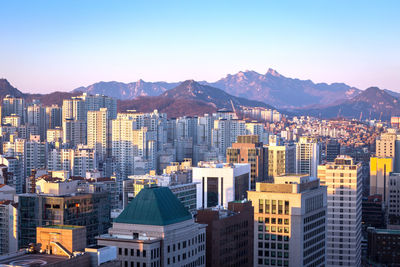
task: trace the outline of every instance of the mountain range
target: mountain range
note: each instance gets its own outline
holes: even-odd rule
[[[391,116],[400,116],[400,99],[387,91],[389,90],[382,90],[376,87],[370,87],[357,95],[350,99],[339,101],[337,103],[329,105],[311,108],[298,109],[292,112],[302,115],[308,115],[323,118],[343,117],[352,118],[364,118],[390,120]]]
[[[400,115],[399,99],[400,93],[384,89],[373,87],[363,90],[340,83],[314,83],[309,80],[294,79],[285,77],[274,70],[270,69],[263,75],[253,71],[240,72],[234,75],[228,75],[224,78],[212,83],[204,81],[197,82],[190,80],[175,83],[159,82],[145,82],[141,80],[132,83],[108,82],[99,82],[86,87],[80,87],[70,92],[55,92],[48,94],[31,94],[23,93],[14,87],[5,79],[0,79],[0,98],[8,94],[25,98],[28,102],[34,99],[39,99],[44,105],[56,104],[61,105],[63,99],[78,95],[82,92],[93,94],[103,94],[119,99],[119,110],[134,109],[145,112],[157,109],[161,112],[166,112],[170,117],[200,115],[213,112],[221,108],[228,108],[244,106],[259,106],[269,108],[277,108],[282,112],[290,112],[290,114],[309,115],[324,118],[340,116],[352,118],[359,118],[361,114],[366,118],[378,118],[387,119],[393,115]]]
[[[219,109],[227,109],[238,108],[242,106],[253,107],[257,107],[274,108],[264,103],[253,100],[233,96],[220,89],[198,83],[192,80],[186,80],[176,87],[165,92],[159,96],[141,96],[132,100],[124,100],[119,102],[119,110],[121,111],[133,109],[145,112],[151,111],[157,109],[161,112],[167,113],[169,117],[188,116],[201,115],[214,112]]]
[[[221,89],[234,96],[260,101],[278,108],[295,108],[318,104],[330,104],[336,101],[344,98],[349,99],[361,92],[361,90],[342,83],[335,83],[331,84],[321,83],[314,83],[310,80],[304,80],[288,78],[280,74],[273,69],[269,69],[265,74],[260,74],[254,71],[239,72],[233,75],[229,75],[215,82],[200,81],[201,84]],[[121,100],[132,99],[139,96],[155,96],[174,88],[182,82],[167,83],[165,82],[146,82],[139,80],[139,81],[130,83],[110,82],[99,82],[86,87],[80,87],[72,91],[75,92],[79,91],[94,94],[103,94],[111,96]]]

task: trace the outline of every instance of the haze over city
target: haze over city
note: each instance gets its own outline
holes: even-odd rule
[[[289,77],[329,83],[340,82],[362,89],[373,86],[400,92],[400,52],[400,22],[398,1],[197,1],[17,1],[2,2],[2,12],[0,52],[0,77],[6,78],[16,87],[24,92],[45,93],[58,90],[67,91],[101,81],[133,82],[137,80],[178,82],[188,79],[211,82],[239,71],[252,70],[263,73],[272,68]]]

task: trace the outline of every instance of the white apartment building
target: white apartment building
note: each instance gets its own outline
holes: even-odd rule
[[[313,138],[309,137],[300,137],[299,143],[296,143],[296,173],[307,174],[313,177],[317,177],[317,172],[319,161],[319,145],[317,141]]]
[[[111,143],[111,122],[108,117],[108,112],[107,108],[101,108],[97,111],[88,111],[87,116],[87,143],[88,147],[95,149],[97,156],[99,160],[103,160],[110,155]]]
[[[0,200],[0,245],[1,243],[0,250],[0,255],[17,252],[18,250],[18,208],[17,204],[12,201],[8,200]]]

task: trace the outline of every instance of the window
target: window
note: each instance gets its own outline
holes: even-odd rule
[[[128,254],[128,249],[126,247],[124,251],[126,253],[124,253],[126,257]]]
[[[121,255],[122,255],[122,248],[119,248],[118,250],[118,254]]]
[[[146,250],[143,250],[143,257],[146,257]]]
[[[140,251],[141,250],[137,249],[137,257],[140,257]]]

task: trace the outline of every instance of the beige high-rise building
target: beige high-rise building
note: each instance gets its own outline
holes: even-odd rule
[[[254,266],[325,266],[326,262],[325,252],[326,236],[326,221],[327,199],[326,187],[320,186],[320,182],[317,178],[299,174],[274,177],[274,183],[256,183],[256,191],[248,191],[248,199],[251,201],[254,208]]]
[[[295,173],[295,157],[296,155],[295,150],[295,146],[291,145],[284,145],[280,146],[270,145],[268,147],[268,176],[271,180],[273,177],[282,175],[288,173]]]
[[[354,163],[352,158],[348,156],[338,156],[334,162],[318,166],[318,177],[321,181],[321,184],[327,186],[328,190],[327,234],[327,253],[326,266],[361,266],[361,226],[362,204],[362,168],[361,163]]]
[[[108,112],[107,108],[100,108],[100,111],[87,111],[87,143],[88,147],[96,149],[96,154],[99,160],[103,160],[110,155],[111,141],[111,133],[110,128],[111,126],[110,121],[108,118]]]
[[[397,138],[395,133],[382,133],[381,136],[376,139],[376,156],[379,157],[390,157],[394,158],[395,156],[395,143]]]

